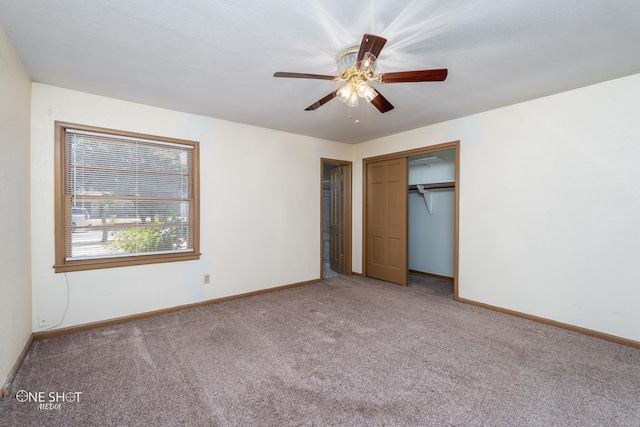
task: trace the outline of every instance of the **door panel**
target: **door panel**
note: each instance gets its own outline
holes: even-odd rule
[[[371,183],[371,198],[376,201],[372,204],[371,211],[371,221],[372,225],[382,225],[384,220],[383,218],[384,206],[382,202],[383,200],[383,183],[379,182]]]
[[[338,166],[330,171],[330,263],[331,269],[341,274],[344,274],[344,229],[343,225],[344,221],[343,214],[343,166]]]
[[[408,173],[407,158],[401,158],[367,164],[367,207],[366,239],[367,243],[367,276],[407,286],[408,280],[407,237],[407,215]]]
[[[371,262],[377,267],[384,267],[384,238],[377,236],[372,236],[372,245]]]
[[[402,259],[401,261],[402,254],[401,247],[401,243],[400,239],[390,238],[388,239],[389,253],[389,268],[402,269]]]
[[[401,224],[403,212],[406,217],[406,209],[402,209],[400,205],[401,190],[397,182],[389,182],[387,186],[388,190],[388,224],[397,226]],[[404,187],[404,193],[408,192],[408,187]]]

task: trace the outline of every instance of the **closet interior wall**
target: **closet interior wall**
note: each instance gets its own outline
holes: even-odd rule
[[[409,157],[409,224],[409,270],[433,275],[454,278],[454,238],[455,216],[455,150],[451,149]]]

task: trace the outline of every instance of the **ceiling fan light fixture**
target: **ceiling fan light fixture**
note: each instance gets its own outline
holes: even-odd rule
[[[349,83],[345,85],[336,92],[336,95],[341,101],[346,103],[351,98],[354,93],[353,86]]]
[[[375,67],[374,68],[376,61],[376,57],[370,52],[366,52],[364,55],[363,59],[356,64],[356,68],[361,71],[365,72],[370,70],[373,71]]]
[[[349,98],[346,102],[347,105],[351,107],[358,107],[359,103],[359,98],[357,93],[356,92],[352,92],[351,96]]]
[[[359,96],[363,98],[369,103],[379,94],[373,88],[363,81],[358,83],[356,91],[358,95]]]

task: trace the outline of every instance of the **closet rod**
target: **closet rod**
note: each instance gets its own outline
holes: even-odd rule
[[[455,188],[455,183],[453,182],[449,182],[445,183],[439,183],[427,184],[423,184],[425,190],[433,190],[444,189]],[[417,185],[409,185],[409,191],[418,191]]]

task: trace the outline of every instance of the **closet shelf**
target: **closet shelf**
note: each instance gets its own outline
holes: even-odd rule
[[[443,162],[445,160],[441,158],[436,156],[432,156],[430,157],[423,158],[417,159],[413,159],[408,162],[409,166],[425,166],[430,168],[433,163]]]

